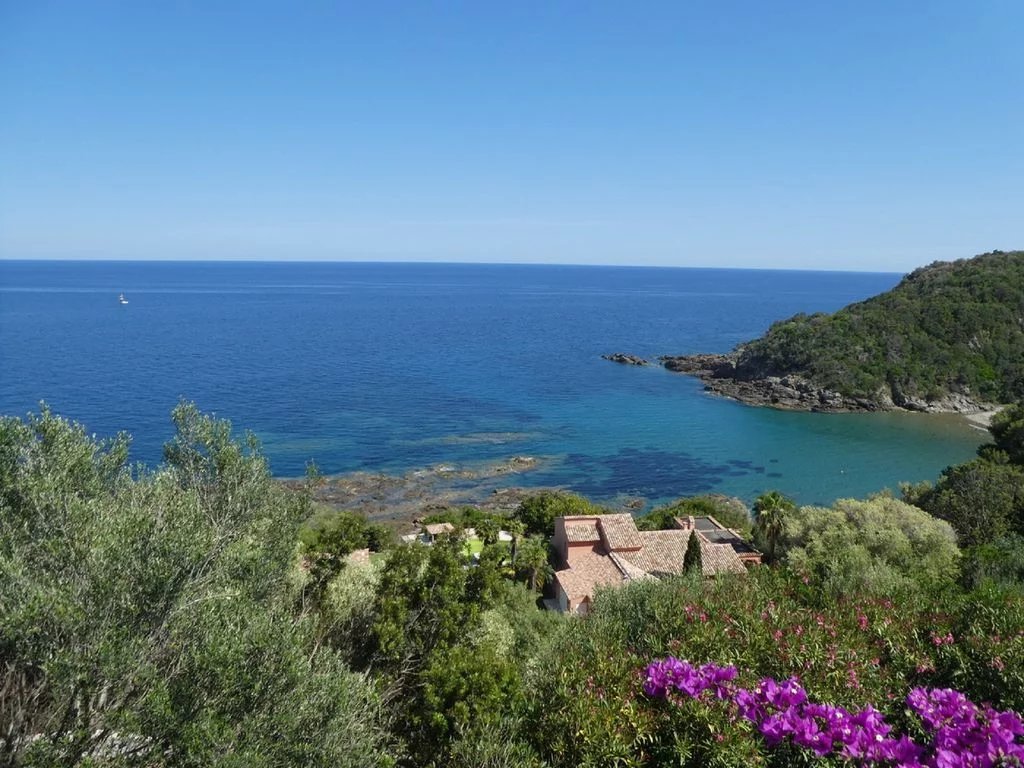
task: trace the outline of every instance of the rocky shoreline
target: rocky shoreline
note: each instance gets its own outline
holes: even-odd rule
[[[731,355],[704,354],[688,356],[663,356],[658,359],[667,370],[693,376],[704,382],[706,391],[751,405],[789,410],[820,412],[865,412],[891,409],[871,400],[844,396],[840,393],[818,387],[802,377],[793,375],[756,378],[743,378],[737,374],[735,360]]]
[[[696,377],[704,383],[705,391],[750,405],[787,410],[832,413],[902,411],[929,413],[985,414],[998,410],[999,405],[975,400],[963,394],[951,393],[940,399],[927,400],[896,392],[879,391],[874,398],[853,397],[818,386],[811,381],[796,374],[772,375],[756,375],[738,369],[736,353],[674,356],[662,356],[657,359],[667,370]]]
[[[471,505],[492,511],[507,513],[515,509],[524,498],[539,492],[541,488],[519,488],[510,485],[510,480],[517,475],[537,470],[546,464],[543,460],[530,456],[514,456],[503,460],[471,465],[443,464],[412,470],[399,474],[361,471],[322,477],[313,491],[314,501],[335,508],[361,512],[371,521],[385,523],[402,530],[416,518],[451,507]],[[286,486],[297,488],[304,485],[304,479],[281,480]]]

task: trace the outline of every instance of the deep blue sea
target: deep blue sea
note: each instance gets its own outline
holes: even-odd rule
[[[547,266],[320,263],[52,262],[0,262],[0,413],[24,415],[42,401],[101,436],[125,430],[133,434],[133,458],[155,464],[171,431],[169,411],[183,397],[259,436],[276,475],[299,476],[310,459],[328,474],[362,469],[398,471],[442,463],[478,462],[524,454],[547,458],[544,470],[515,477],[516,484],[562,485],[599,499],[633,493],[657,500],[714,490],[750,498],[767,488],[779,488],[807,503],[872,492],[905,481],[933,479],[944,466],[969,458],[986,435],[956,417],[893,414],[823,415],[756,409],[704,394],[698,381],[654,367],[626,367],[602,360],[600,354],[621,351],[646,356],[725,351],[796,312],[830,311],[888,289],[900,279],[896,274]]]

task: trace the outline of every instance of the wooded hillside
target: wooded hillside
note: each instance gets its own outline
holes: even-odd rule
[[[935,263],[909,273],[893,290],[830,314],[801,314],[774,324],[763,337],[736,349],[736,378],[750,380],[771,376],[800,375],[819,387],[846,395],[902,406],[909,400],[937,401],[952,395],[964,395],[976,401],[1010,402],[1024,394],[1024,252],[993,252],[970,259]]]

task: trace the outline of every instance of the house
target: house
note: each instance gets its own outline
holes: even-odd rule
[[[599,516],[573,516],[556,518],[553,545],[558,563],[554,578],[555,602],[559,611],[584,614],[588,612],[596,589],[632,581],[648,580],[682,573],[684,559],[692,533],[700,539],[702,573],[709,577],[724,573],[746,573],[746,566],[760,563],[760,554],[742,539],[736,531],[728,529],[712,517],[676,518],[676,528],[669,530],[639,531],[631,514],[611,514]]]

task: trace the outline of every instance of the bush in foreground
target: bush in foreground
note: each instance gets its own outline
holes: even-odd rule
[[[797,763],[830,756],[863,766],[897,766],[901,768],[952,768],[956,766],[984,768],[1024,764],[1024,721],[1013,711],[1001,712],[987,705],[981,708],[956,690],[915,688],[905,697],[912,734],[895,735],[895,730],[878,709],[869,705],[857,711],[811,701],[797,677],[781,682],[765,677],[747,689],[736,684],[738,668],[710,663],[697,667],[673,657],[648,664],[643,689],[646,696],[676,704],[689,698],[724,716],[730,728],[751,736],[756,733],[765,747],[797,757]]]
[[[78,426],[45,411],[26,420],[0,418],[0,714],[0,765],[207,765],[231,755],[235,765],[385,765],[386,726],[379,701],[364,676],[352,673],[335,652],[315,645],[312,622],[291,613],[287,587],[299,522],[309,514],[308,500],[275,484],[253,440],[234,441],[229,424],[201,415],[192,405],[180,405],[173,414],[177,432],[167,447],[165,467],[133,477],[126,465],[127,438],[99,443]]]
[[[550,648],[541,654],[530,682],[531,738],[539,754],[554,766],[653,765],[705,765],[709,739],[714,739],[717,764],[744,766],[757,760],[758,746],[727,720],[692,702],[670,715],[642,704],[642,677],[637,674],[653,657],[684,656],[696,664],[712,662],[738,667],[750,680],[799,678],[809,697],[854,711],[876,705],[890,716],[899,715],[906,692],[914,688],[956,688],[975,701],[986,701],[1002,709],[1024,710],[1024,599],[998,590],[961,594],[953,588],[922,599],[919,592],[907,596],[823,595],[815,585],[785,571],[762,568],[741,576],[709,580],[684,576],[661,582],[643,582],[600,592],[586,620],[564,622]],[[679,727],[683,721],[692,723],[697,730]]]

